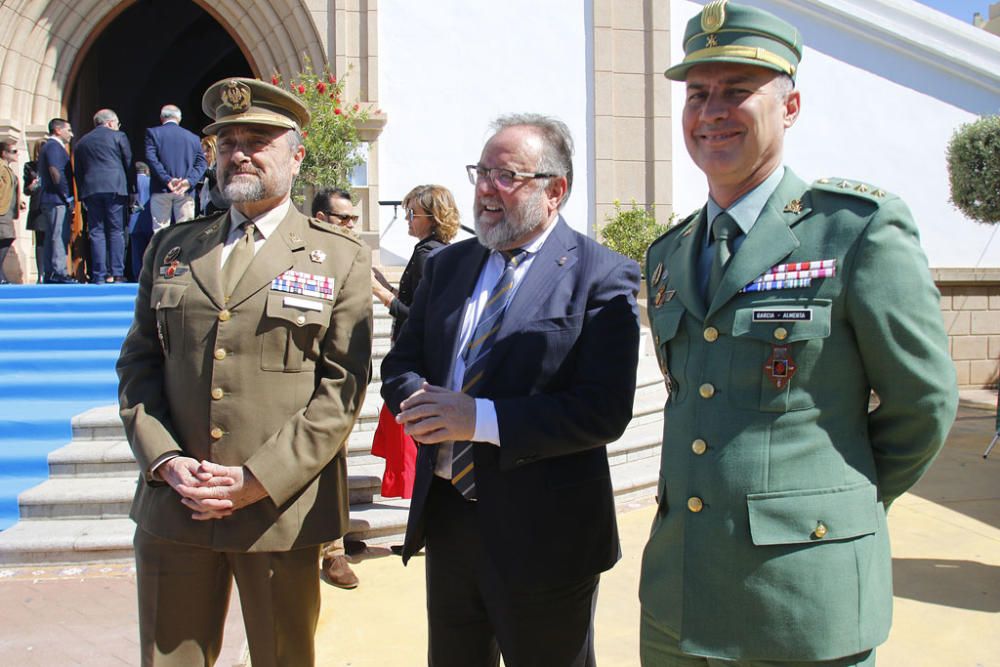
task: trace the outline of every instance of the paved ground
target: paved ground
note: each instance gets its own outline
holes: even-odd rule
[[[894,504],[889,520],[894,552],[895,622],[889,641],[878,651],[878,667],[1000,667],[1000,448],[985,462],[980,456],[994,430],[994,411],[963,407],[943,453],[924,480]],[[134,575],[129,564],[110,564],[81,567],[14,568],[0,571],[0,666],[127,665],[137,664]],[[356,559],[355,569],[363,582],[356,591],[344,591],[323,585],[323,609],[316,641],[320,665],[328,667],[410,667],[423,664],[426,647],[422,558],[415,558],[406,569],[390,551],[373,547]],[[638,602],[636,596],[640,556],[654,509],[647,503],[620,514],[624,559],[602,579],[597,616],[598,659],[602,667],[634,667],[637,663]],[[240,665],[244,638],[234,600],[221,666]],[[979,398],[984,403],[990,396],[984,392]]]

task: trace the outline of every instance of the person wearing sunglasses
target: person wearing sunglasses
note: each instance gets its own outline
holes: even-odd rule
[[[348,191],[338,188],[323,188],[318,191],[314,197],[311,209],[312,216],[320,220],[332,223],[353,232],[355,225],[360,217],[354,213],[354,205],[351,195]]]
[[[2,160],[0,160],[0,284],[7,284],[8,280],[3,270],[3,263],[15,238],[15,229],[14,222],[19,216],[20,212],[24,207],[20,196],[19,185],[13,167],[17,163],[19,150],[16,141],[8,139],[0,143],[0,151],[2,151]]]

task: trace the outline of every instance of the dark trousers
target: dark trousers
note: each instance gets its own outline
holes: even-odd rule
[[[112,193],[100,193],[87,196],[84,200],[86,206],[91,255],[91,281],[102,282],[109,276],[119,280],[125,276],[125,255],[124,214],[126,197]]]
[[[141,664],[145,667],[188,667],[192,665],[213,665],[221,650],[224,624],[233,579],[238,586],[252,665],[256,667],[308,667],[314,664],[314,637],[320,610],[319,571],[319,545],[285,552],[224,552],[162,540],[137,527],[134,540],[139,611]]]
[[[501,653],[506,667],[591,667],[595,665],[593,621],[599,577],[595,575],[573,582],[531,587],[502,579],[480,538],[475,503],[464,500],[448,481],[435,477],[426,505],[426,578],[429,635],[428,664],[432,667],[497,667]],[[525,548],[544,549],[544,545],[530,545]]]
[[[3,269],[3,265],[9,250],[14,241],[13,237],[12,238],[0,239],[0,283],[7,283],[8,281],[5,273]]]

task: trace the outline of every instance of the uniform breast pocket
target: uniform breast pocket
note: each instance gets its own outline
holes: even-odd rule
[[[151,288],[150,299],[150,305],[155,313],[157,335],[165,356],[183,353],[184,349],[184,294],[187,283],[154,283]]]
[[[332,303],[323,300],[273,291],[268,294],[265,314],[261,322],[260,340],[261,344],[261,368],[266,371],[290,372],[313,371],[319,352],[320,342],[325,333],[331,317]]]
[[[827,299],[785,299],[750,304],[735,311],[732,327],[733,344],[730,368],[730,400],[736,407],[767,412],[783,412],[812,408],[815,404],[813,392],[823,384],[823,379],[814,377],[818,360],[831,330],[831,301]]]
[[[652,309],[651,324],[658,361],[667,385],[669,396],[668,400],[675,401],[683,400],[687,393],[687,376],[688,346],[687,336],[680,325],[685,312],[683,305],[678,302],[668,302],[657,308]]]

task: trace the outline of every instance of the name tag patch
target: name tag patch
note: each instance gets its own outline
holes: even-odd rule
[[[283,299],[283,306],[296,308],[304,310],[308,310],[322,312],[323,306],[321,303],[291,296],[285,296]]]
[[[752,311],[752,322],[786,322],[809,321],[813,319],[813,309],[805,308],[803,309],[788,309],[784,310],[768,309],[756,309]]]

